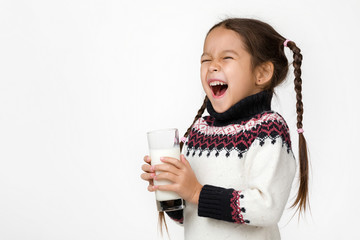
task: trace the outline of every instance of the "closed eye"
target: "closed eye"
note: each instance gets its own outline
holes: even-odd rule
[[[233,57],[227,56],[228,57],[224,57],[224,59],[233,59]]]
[[[205,59],[200,62],[202,63],[207,62],[211,60]]]

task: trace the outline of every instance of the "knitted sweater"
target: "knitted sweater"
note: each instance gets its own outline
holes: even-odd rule
[[[198,119],[194,124],[183,148],[183,152],[195,173],[200,184],[204,185],[200,193],[198,205],[187,203],[185,210],[166,213],[174,220],[184,225],[185,239],[218,239],[256,240],[263,239],[281,239],[277,223],[280,219],[288,199],[296,168],[295,158],[292,152],[288,126],[283,118],[277,113],[270,110],[272,94],[264,91],[241,100],[224,113],[216,113],[209,100],[207,104],[207,110],[210,115]]]

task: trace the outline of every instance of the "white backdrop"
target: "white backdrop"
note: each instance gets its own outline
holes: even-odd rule
[[[147,183],[140,179],[142,159],[147,152],[146,132],[156,128],[177,127],[182,135],[191,122],[204,97],[200,82],[200,57],[205,34],[211,26],[226,17],[253,17],[268,22],[283,35],[296,42],[303,52],[303,75],[304,127],[310,150],[312,166],[310,196],[312,211],[298,221],[296,216],[290,221],[294,210],[286,210],[279,224],[283,239],[360,239],[358,228],[360,211],[358,203],[360,186],[359,159],[357,150],[359,131],[358,127],[359,49],[360,2],[356,0],[332,1],[295,1],[284,0],[220,1],[216,0],[196,1],[132,1],[88,0],[36,1],[0,0],[0,239],[160,239],[157,229],[157,215],[153,193],[146,192]],[[272,106],[286,118],[291,130],[294,149],[297,153],[295,98],[292,80],[294,75],[290,72],[287,83],[278,88],[278,95]],[[171,239],[183,239],[181,227],[168,220]],[[287,49],[290,62],[293,55]]]

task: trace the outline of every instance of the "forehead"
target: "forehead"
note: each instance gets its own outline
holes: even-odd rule
[[[218,52],[220,52],[224,50],[233,50],[240,53],[240,52],[245,50],[243,42],[239,34],[232,30],[227,29],[222,27],[217,27],[210,32],[206,38],[204,44],[204,54],[214,54]]]

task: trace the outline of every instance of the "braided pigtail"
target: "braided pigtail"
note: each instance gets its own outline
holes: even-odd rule
[[[309,204],[308,195],[308,184],[309,166],[308,159],[307,144],[303,132],[303,126],[302,122],[303,118],[302,88],[301,70],[302,58],[303,58],[300,50],[293,41],[288,41],[287,46],[292,50],[294,59],[293,63],[295,79],[294,81],[297,101],[296,103],[297,119],[297,124],[299,139],[299,163],[300,183],[298,193],[296,199],[291,207],[295,207],[297,204],[297,211],[300,210],[300,213],[305,211]]]
[[[206,107],[206,103],[208,99],[207,96],[206,96],[204,100],[202,105],[198,111],[197,114],[194,119],[190,127],[189,127],[184,135],[185,139],[188,136],[194,123],[201,117]],[[182,149],[184,144],[181,140],[180,145],[180,152]]]
[[[195,117],[193,122],[190,127],[189,127],[184,135],[184,137],[187,137],[189,134],[193,125],[202,115],[206,107],[206,103],[208,99],[206,95],[202,105],[198,111],[196,116]],[[165,218],[164,212],[159,212],[159,223],[161,235],[163,234],[163,225],[165,225],[166,231],[169,236],[168,229]],[[180,145],[180,152],[182,149],[184,144],[181,140]]]

